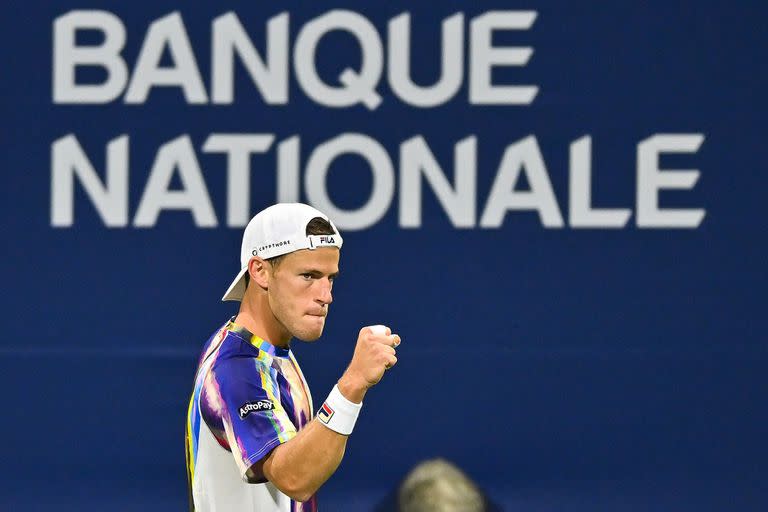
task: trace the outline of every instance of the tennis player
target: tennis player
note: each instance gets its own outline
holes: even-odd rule
[[[321,336],[332,299],[332,286],[338,274],[342,237],[327,216],[305,204],[276,204],[258,213],[245,228],[241,250],[241,269],[222,299],[240,301],[239,313],[224,324],[207,341],[201,355],[187,417],[186,450],[192,512],[288,512],[317,510],[315,493],[339,466],[367,390],[379,382],[386,370],[398,362],[394,351],[401,338],[382,325],[361,328],[350,364],[315,415],[308,385],[289,345],[293,337],[312,342]]]

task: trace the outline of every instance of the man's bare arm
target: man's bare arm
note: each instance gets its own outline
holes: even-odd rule
[[[314,419],[291,440],[277,447],[248,472],[254,475],[262,474],[282,492],[297,501],[307,501],[337,469],[343,457],[348,436],[337,433]],[[397,361],[394,348],[401,341],[398,335],[392,335],[388,328],[385,334],[376,334],[367,326],[361,330],[351,363],[338,383],[339,390],[346,399],[354,403],[360,403],[368,389],[380,381],[385,370],[392,367]]]

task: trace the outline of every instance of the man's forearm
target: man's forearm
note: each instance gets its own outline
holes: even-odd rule
[[[319,488],[337,469],[343,457],[348,436],[339,433],[321,423],[318,419],[314,419],[291,440],[275,448],[265,459],[262,468],[263,475],[285,494],[298,501],[304,501],[310,498]],[[396,364],[395,348],[400,342],[400,337],[384,326],[374,326],[361,329],[351,363],[338,383],[338,391],[346,401],[355,404],[361,403],[367,391],[380,381],[385,371]],[[339,430],[343,432],[351,431],[354,421],[347,429]]]
[[[291,440],[275,449],[265,462],[263,468],[264,475],[285,494],[298,501],[307,501],[337,469],[343,457],[348,436],[341,435],[329,429],[314,419]]]
[[[304,501],[313,495],[319,488],[337,469],[343,457],[348,436],[337,433],[314,419],[291,440],[276,448],[264,462],[263,471],[264,475],[285,494],[298,501]],[[361,402],[366,390],[348,381],[346,374],[339,382],[339,387],[346,398]]]

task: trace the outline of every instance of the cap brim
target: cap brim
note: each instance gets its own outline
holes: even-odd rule
[[[237,275],[222,298],[221,301],[242,301],[246,288],[245,274],[249,270],[245,266]]]

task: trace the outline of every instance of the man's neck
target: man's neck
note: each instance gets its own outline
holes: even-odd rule
[[[277,347],[284,348],[288,348],[291,338],[290,334],[284,329],[282,325],[272,312],[266,296],[260,297],[253,297],[247,292],[241,303],[241,307],[235,319],[235,323],[243,327],[255,335]]]

